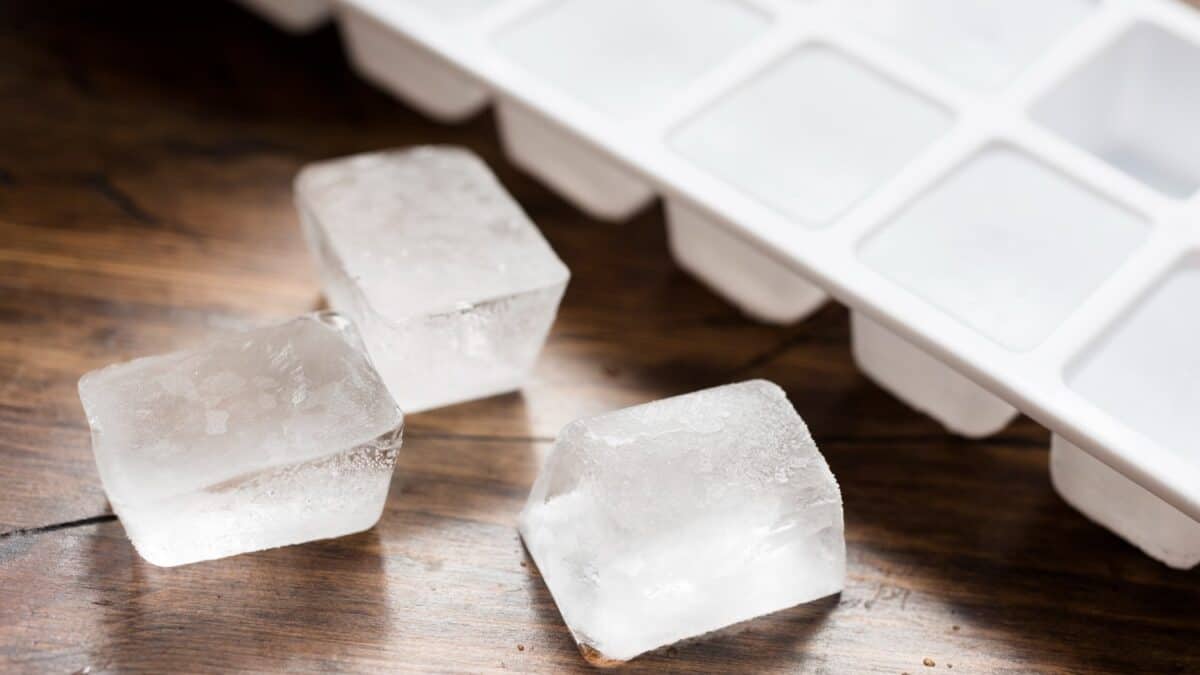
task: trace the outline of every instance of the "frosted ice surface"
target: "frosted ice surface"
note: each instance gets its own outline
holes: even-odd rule
[[[779,386],[758,380],[714,388],[575,421],[561,431],[520,517],[520,532],[582,652],[594,660],[627,660],[643,652],[838,592],[843,588],[845,564],[842,504],[837,483],[803,423]]]
[[[91,427],[95,459],[110,502],[140,555],[156,565],[175,565],[356,532],[370,528],[381,515],[401,439],[403,416],[370,363],[352,326],[341,316],[330,312],[303,316],[281,324],[225,337],[200,348],[116,364],[83,375],[78,388]]]
[[[317,260],[330,306],[354,320],[383,379],[403,409],[410,412],[517,389],[530,370],[552,323],[570,274],[535,227],[482,161],[462,149],[428,147],[380,152],[314,164],[304,169],[296,181],[297,203],[306,236]]]

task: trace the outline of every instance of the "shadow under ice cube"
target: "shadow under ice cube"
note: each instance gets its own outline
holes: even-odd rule
[[[570,275],[538,230],[480,159],[464,149],[424,147],[408,150],[378,152],[314,164],[304,169],[296,180],[296,199],[306,237],[319,265],[329,305],[350,317],[358,326],[374,363],[400,406],[409,413],[514,390],[521,386],[545,341]]]
[[[201,348],[118,363],[82,376],[78,390],[91,427],[95,460],[110,502],[140,556],[157,565],[171,566],[353,533],[372,527],[381,515],[401,441],[403,416],[370,363],[351,324],[338,315],[328,311],[216,340]]]
[[[666,645],[839,592],[844,584],[845,562],[842,504],[838,484],[803,423],[779,386],[758,380],[714,388],[578,420],[563,428],[520,516],[520,533],[584,656],[595,663],[619,662]]]

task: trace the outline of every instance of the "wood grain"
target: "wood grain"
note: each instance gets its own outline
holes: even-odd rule
[[[555,672],[585,669],[512,524],[556,430],[577,416],[749,377],[768,377],[782,384],[808,423],[844,488],[850,561],[847,589],[838,597],[754,621],[745,631],[639,658],[629,669],[683,672],[1200,672],[1200,595],[1196,575],[1165,569],[1071,511],[1051,492],[1046,469],[1047,433],[1025,418],[987,442],[958,440],[890,398],[856,371],[847,348],[847,312],[832,305],[797,327],[766,327],[746,320],[671,264],[657,206],[619,226],[592,222],[506,163],[487,114],[456,128],[436,125],[358,81],[348,70],[333,29],[298,39],[280,34],[228,3],[4,3],[0,9],[0,533],[0,670],[16,672],[376,671]],[[289,200],[291,177],[304,162],[372,148],[449,142],[473,148],[494,167],[573,271],[573,281],[534,380],[522,392],[412,416],[385,516],[375,529],[359,535],[174,569],[158,569],[139,560],[109,512],[91,460],[87,427],[74,390],[79,374],[106,363],[195,343],[206,335],[309,310],[322,303]]]

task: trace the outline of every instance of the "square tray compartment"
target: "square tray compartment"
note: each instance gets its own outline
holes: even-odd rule
[[[985,437],[1000,431],[1019,414],[1015,408],[960,373],[861,313],[851,312],[852,352],[858,367],[879,385],[912,407],[931,416],[951,432],[973,438]]]
[[[767,16],[736,0],[603,0],[561,0],[546,3],[498,33],[494,39],[499,52],[519,66],[589,107],[621,119],[641,116],[669,100],[672,94],[720,64],[769,25]]]
[[[1040,343],[1132,254],[1150,232],[1146,220],[1007,145],[989,146],[956,169],[931,190],[916,199],[861,245],[858,253],[865,264],[1010,350],[1029,350]]]
[[[553,121],[515,101],[502,99],[497,102],[496,111],[500,136],[506,153],[512,162],[540,180],[594,218],[610,221],[623,221],[647,205],[656,196],[653,187],[588,144],[580,141]]]
[[[769,25],[765,15],[736,0],[710,0],[701,4],[685,0],[561,0],[540,5],[494,35],[496,48],[518,66],[600,114],[620,118],[644,116],[670,98],[672,94],[720,64]],[[652,200],[655,192],[648,183],[553,121],[512,99],[502,99],[498,106],[498,121],[506,151],[513,161],[594,217],[612,221],[625,220]],[[686,12],[686,23],[677,19]]]
[[[803,319],[817,310],[828,300],[828,295],[805,278],[766,254],[760,249],[731,234],[729,227],[716,221],[692,204],[676,199],[666,199],[666,211],[670,250],[679,265],[749,316],[767,323],[789,324]]]
[[[1117,420],[1167,449],[1195,462],[1200,462],[1200,253],[1192,253],[1180,263],[1105,335],[1070,366],[1066,378],[1069,387]]]
[[[1037,2],[1001,0],[841,0],[837,6],[848,22],[900,52],[965,87],[983,90],[996,90],[1007,84],[1024,68],[1043,54],[1065,33],[1078,24],[1094,10],[1094,0],[1044,0]]]
[[[488,101],[489,93],[483,84],[453,64],[402,35],[388,29],[387,25],[347,4],[340,8],[340,25],[349,59],[362,77],[391,93],[428,116],[443,122],[461,121],[479,112]],[[463,7],[459,12],[466,12],[465,3],[459,2]]]
[[[1200,133],[1196,133],[1200,118],[1200,47],[1160,27],[1139,22],[1037,104],[1033,114],[1037,121],[1117,168],[1170,197],[1181,199],[1194,195],[1200,186]]]
[[[805,227],[827,227],[842,213],[893,175],[950,127],[948,112],[827,46],[814,44],[801,47],[681,126],[670,137],[670,147],[696,165],[745,191]]]
[[[1148,555],[1174,568],[1188,569],[1200,562],[1200,524],[1153,494],[1063,438],[1055,435],[1052,440],[1050,456],[1050,473],[1054,488],[1065,501],[1086,516],[1139,548]]]
[[[236,0],[242,5],[270,21],[280,28],[295,33],[302,33],[316,29],[328,19],[331,13],[330,0]]]

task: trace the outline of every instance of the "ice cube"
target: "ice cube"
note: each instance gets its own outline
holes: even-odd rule
[[[513,390],[522,385],[550,329],[569,276],[568,270],[482,161],[462,149],[425,147],[408,150],[378,152],[315,164],[304,169],[296,180],[296,198],[306,236],[318,262],[328,303],[354,320],[383,379],[404,411],[412,412]]]
[[[216,340],[203,347],[113,365],[83,375],[78,390],[91,427],[95,460],[110,502],[139,554],[153,564],[171,566],[352,533],[370,528],[380,517],[401,440],[403,416],[365,354],[352,326],[342,317],[328,311]]]
[[[593,662],[625,661],[643,652],[841,591],[845,574],[842,502],[836,481],[805,426],[779,386],[757,380],[713,388],[572,422],[561,431],[520,517],[520,532],[581,652]]]

